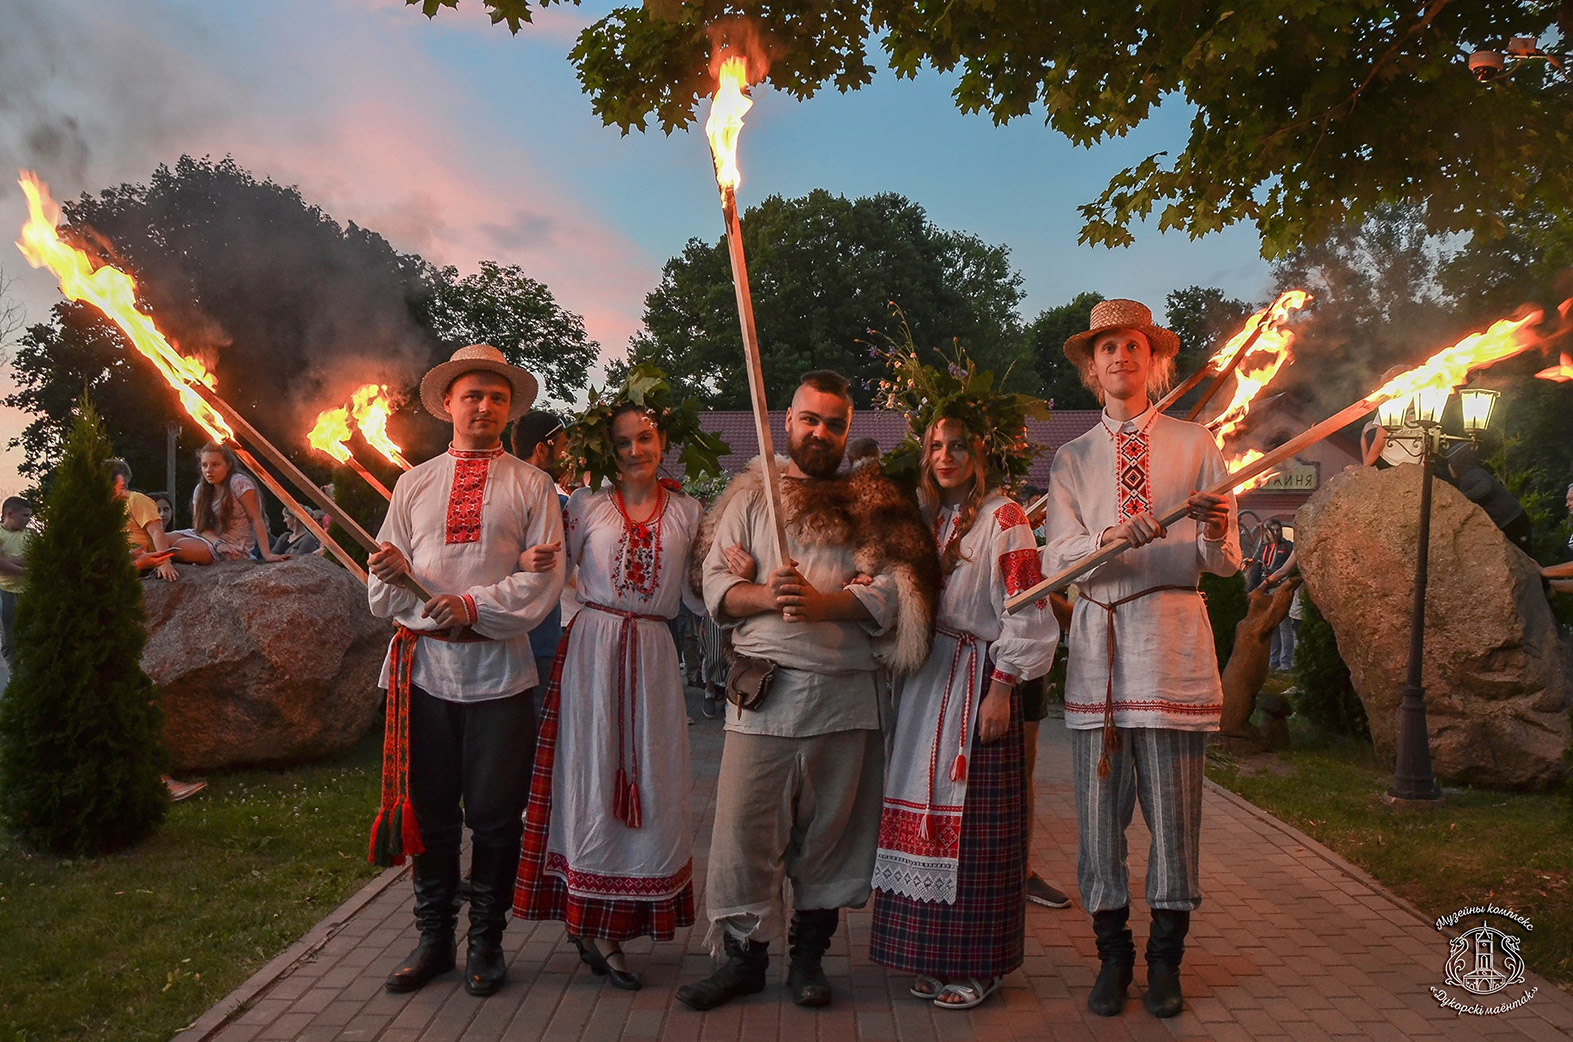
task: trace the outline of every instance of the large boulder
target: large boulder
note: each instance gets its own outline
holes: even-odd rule
[[[350,747],[364,735],[376,717],[382,696],[375,684],[391,631],[390,624],[369,615],[364,586],[342,568],[320,557],[308,556],[273,564],[227,562],[205,567],[179,567],[179,580],[170,584],[153,577],[144,583],[149,635],[142,667],[163,690],[167,742],[177,774],[240,765],[303,762],[331,755]]]
[[[1560,639],[1535,563],[1507,540],[1482,510],[1445,481],[1434,480],[1423,671],[1429,739],[1434,771],[1442,780],[1509,789],[1544,788],[1563,777],[1569,740],[1570,648]],[[1333,628],[1341,654],[1368,715],[1376,751],[1391,765],[1395,757],[1399,700],[1407,672],[1422,472],[1415,464],[1388,469],[1353,468],[1336,475],[1299,510],[1295,525],[1298,561],[1310,595]]]

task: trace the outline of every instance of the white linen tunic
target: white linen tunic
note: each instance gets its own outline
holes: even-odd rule
[[[560,877],[571,895],[604,900],[663,900],[680,892],[691,879],[690,758],[681,670],[667,623],[685,599],[694,607],[700,602],[685,586],[690,549],[703,513],[698,501],[684,495],[665,492],[659,522],[635,527],[626,522],[613,490],[579,490],[569,499],[565,550],[578,570],[578,598],[582,605],[565,637],[549,832],[545,872]],[[639,791],[640,824],[633,828],[615,814],[619,763]],[[651,539],[641,546],[636,530],[642,526]],[[626,619],[607,610],[655,617]]]
[[[886,781],[879,849],[873,879],[874,888],[922,901],[955,902],[960,829],[967,788],[965,774],[954,770],[958,755],[969,758],[977,735],[977,708],[994,671],[1019,681],[1034,680],[1050,671],[1060,632],[1047,598],[1010,615],[1004,611],[1005,600],[1042,580],[1040,551],[1024,510],[996,492],[984,498],[971,528],[960,541],[961,559],[943,584],[932,650],[920,669],[902,683]],[[946,509],[936,518],[936,541],[943,550],[959,523],[959,509]]]
[[[1149,410],[1123,424],[1103,415],[1101,423],[1056,451],[1051,470],[1044,566],[1053,573],[1098,550],[1104,530],[1121,522],[1121,500],[1157,514],[1226,478],[1228,471],[1218,448],[1205,428]],[[1197,593],[1162,589],[1115,608],[1116,653],[1113,671],[1114,726],[1209,731],[1218,729],[1223,697],[1211,627],[1204,602]],[[1196,587],[1201,570],[1225,576],[1238,572],[1242,559],[1233,495],[1225,536],[1211,541],[1197,522],[1187,516],[1170,525],[1166,536],[1145,546],[1127,550],[1077,582],[1085,597],[1077,599],[1070,628],[1065,703],[1066,726],[1077,730],[1103,727],[1109,671],[1108,637],[1111,614],[1085,598],[1106,604],[1162,586]],[[1145,481],[1121,486],[1116,439],[1130,443],[1145,431],[1146,440],[1138,467]]]
[[[438,698],[462,703],[517,695],[538,683],[528,633],[557,605],[565,574],[560,557],[547,572],[519,572],[519,556],[530,547],[562,539],[562,514],[551,479],[540,470],[498,449],[488,452],[450,451],[418,465],[399,477],[378,540],[397,546],[409,561],[410,573],[432,594],[461,594],[475,617],[473,631],[491,640],[475,642],[421,641],[413,657],[411,683]],[[414,593],[369,576],[368,597],[371,613],[417,631],[437,631],[431,620],[422,616],[423,604]],[[385,657],[379,687],[388,686],[388,664]]]

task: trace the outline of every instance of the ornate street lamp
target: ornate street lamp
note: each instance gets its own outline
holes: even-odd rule
[[[1481,388],[1466,388],[1460,392],[1465,438],[1442,434],[1441,418],[1452,392],[1445,388],[1425,388],[1409,398],[1387,403],[1378,408],[1378,423],[1387,430],[1389,438],[1419,442],[1422,478],[1416,564],[1407,679],[1402,689],[1394,782],[1383,799],[1393,805],[1418,807],[1437,806],[1442,798],[1432,770],[1426,721],[1423,669],[1425,606],[1428,567],[1433,461],[1447,442],[1476,441],[1489,429],[1499,392]]]

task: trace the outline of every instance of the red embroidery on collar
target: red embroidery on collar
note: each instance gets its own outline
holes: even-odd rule
[[[467,452],[450,448],[449,453],[455,457],[454,474],[447,507],[445,531],[445,544],[475,543],[480,541],[484,494],[491,461],[502,454],[499,446],[495,451]]]
[[[460,450],[450,444],[447,451],[449,455],[461,460],[488,460],[503,456],[504,450],[500,444],[489,449],[477,450]]]

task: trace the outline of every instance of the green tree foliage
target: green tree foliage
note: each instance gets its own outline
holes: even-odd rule
[[[1364,707],[1353,687],[1348,668],[1340,656],[1332,627],[1318,609],[1307,591],[1302,596],[1302,619],[1297,630],[1292,673],[1295,685],[1291,700],[1295,713],[1334,733],[1369,740],[1370,730]]]
[[[344,403],[351,389],[374,379],[411,398],[389,428],[417,461],[443,449],[448,432],[414,410],[414,390],[423,371],[466,342],[491,341],[515,360],[545,373],[556,396],[569,399],[581,385],[598,346],[585,337],[582,320],[558,307],[545,287],[516,268],[485,262],[469,277],[395,250],[380,236],[352,223],[342,226],[293,188],[258,179],[229,158],[219,161],[183,157],[171,168],[161,165],[145,184],[124,184],[64,205],[63,236],[91,254],[128,271],[137,279],[141,303],[183,353],[201,358],[216,373],[218,392],[312,475],[326,481],[330,462],[304,443],[319,410]],[[182,480],[194,483],[193,456],[208,437],[186,417],[175,395],[111,322],[90,305],[62,302],[20,339],[13,361],[16,390],[3,401],[33,416],[13,445],[25,450],[21,474],[43,486],[69,432],[71,404],[90,387],[106,427],[143,484],[165,469],[166,422],[178,423]]]
[[[1361,218],[1382,203],[1415,202],[1438,230],[1498,233],[1503,212],[1543,202],[1559,213],[1573,208],[1573,170],[1562,160],[1573,124],[1567,85],[1536,64],[1486,87],[1474,81],[1463,58],[1477,47],[1503,48],[1509,34],[1555,40],[1559,4],[1546,0],[1426,0],[1397,5],[1380,0],[1325,4],[1156,2],[1056,5],[1027,0],[919,0],[906,4],[652,0],[618,8],[582,31],[570,55],[597,114],[609,125],[643,130],[653,121],[668,132],[687,125],[714,86],[708,70],[715,43],[753,46],[756,75],[796,98],[809,98],[826,85],[845,93],[872,81],[871,40],[884,49],[883,62],[903,78],[927,68],[958,73],[953,94],[958,108],[1004,121],[1031,115],[1082,146],[1129,134],[1164,101],[1182,101],[1194,112],[1184,149],[1155,154],[1116,174],[1099,198],[1084,205],[1082,241],[1127,246],[1131,224],[1156,213],[1159,227],[1201,235],[1239,221],[1254,222],[1270,255],[1319,238],[1340,220]],[[533,7],[529,0],[483,0],[496,21],[517,33]],[[431,15],[458,0],[407,0]]]
[[[430,294],[416,312],[445,344],[488,343],[500,349],[510,363],[529,369],[541,381],[541,393],[564,403],[574,400],[574,393],[587,385],[589,368],[599,354],[599,344],[587,337],[583,318],[560,307],[546,285],[528,276],[520,267],[484,260],[476,273],[463,277],[451,266],[438,269],[429,280]]]
[[[1169,292],[1166,298],[1166,326],[1179,336],[1181,346],[1177,362],[1177,371],[1180,379],[1201,367],[1220,345],[1243,325],[1243,320],[1256,309],[1250,303],[1225,296],[1224,291],[1218,288],[1193,285]]]
[[[1042,384],[1041,396],[1051,401],[1056,409],[1096,409],[1100,407],[1095,394],[1083,385],[1078,368],[1064,356],[1063,347],[1068,338],[1089,329],[1091,307],[1105,298],[1101,293],[1081,292],[1068,303],[1042,311],[1026,330],[1027,350]]]
[[[898,304],[919,341],[960,340],[980,366],[1002,374],[1022,353],[1017,311],[1020,275],[1010,267],[1008,250],[964,233],[936,229],[920,206],[894,193],[850,200],[821,189],[791,200],[774,195],[746,211],[741,221],[768,399],[783,408],[805,370],[832,368],[851,378],[857,405],[870,404],[870,388],[884,373],[884,362],[870,350],[877,333],[900,335],[889,305]],[[643,329],[632,341],[632,361],[651,361],[674,378],[678,394],[714,408],[746,409],[750,402],[742,365],[743,349],[726,243],[691,239],[681,254],[667,261],[659,285],[646,298]],[[1011,386],[1026,393],[1036,391],[1020,378],[1028,367],[1018,365]]]
[[[93,407],[84,405],[74,419],[55,482],[42,512],[42,527],[29,547],[29,582],[19,599],[15,631],[16,663],[0,707],[0,815],[29,847],[64,856],[90,855],[123,848],[150,836],[162,821],[169,802],[161,777],[166,761],[159,693],[139,666],[145,640],[142,589],[130,559],[125,533],[125,507],[114,495],[107,464],[111,448]]]

